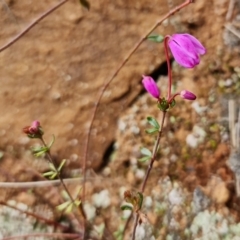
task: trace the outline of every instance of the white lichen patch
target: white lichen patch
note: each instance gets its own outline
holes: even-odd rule
[[[0,209],[0,238],[14,236],[38,233],[51,233],[54,231],[54,227],[50,225],[46,225],[41,222],[40,222],[35,218],[29,216],[17,210],[7,206],[1,206]],[[23,211],[27,210],[31,212],[31,210],[27,205],[12,200],[8,202],[8,204],[19,209]],[[34,237],[34,240],[43,240],[46,238],[44,237],[38,236],[40,237]]]

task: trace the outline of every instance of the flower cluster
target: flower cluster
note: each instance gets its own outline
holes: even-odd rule
[[[171,91],[172,79],[171,73],[170,60],[168,54],[168,47],[169,47],[175,60],[182,66],[186,68],[192,68],[200,63],[200,59],[199,55],[202,55],[206,53],[206,50],[200,42],[196,38],[189,34],[173,34],[175,35],[165,37],[165,51],[167,59],[168,65],[169,82],[168,87],[168,95],[167,99],[161,97],[161,92],[153,78],[149,76],[143,76],[142,82],[144,87],[148,93],[158,100],[159,104],[158,105],[162,111],[166,111],[170,107],[174,106],[175,102],[175,97],[178,95],[184,99],[189,100],[195,100],[196,96],[191,92],[187,90],[183,90],[171,96]]]

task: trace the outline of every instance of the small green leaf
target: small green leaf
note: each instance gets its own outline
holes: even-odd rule
[[[56,207],[58,209],[56,210],[62,211],[66,209],[71,203],[71,201],[67,201],[61,204]]]
[[[150,150],[146,148],[141,148],[141,150],[140,150],[143,156],[144,155],[150,157],[152,156],[152,154]]]
[[[170,108],[173,108],[176,104],[176,103],[175,99],[173,99],[170,104]]]
[[[141,162],[145,162],[149,160],[150,160],[151,157],[147,156],[141,158],[137,161]]]
[[[81,201],[77,199],[74,201],[74,204],[78,207],[81,203]]]
[[[143,201],[143,194],[140,192],[138,192],[139,198],[140,202],[139,200],[138,206],[139,204],[139,209],[141,209]]]
[[[55,178],[57,175],[56,171],[55,173],[51,174],[53,175],[49,177],[51,180]]]
[[[45,149],[44,150],[36,152],[34,155],[37,157],[39,157],[45,154],[45,153],[49,150]]]
[[[65,213],[71,213],[73,209],[74,203],[70,203],[69,206],[67,206],[66,210],[65,208]]]
[[[52,139],[48,147],[50,149],[55,141],[55,136],[53,134]]]
[[[43,147],[45,146],[41,147],[33,148],[32,149],[33,154],[37,157],[41,156],[47,152],[49,150],[48,147]]]
[[[148,129],[144,131],[149,134],[153,134],[159,131],[159,130],[155,128],[150,128],[152,129]]]
[[[45,177],[47,177],[52,175],[56,172],[51,171],[41,174]]]
[[[73,207],[78,206],[82,203],[81,202],[80,200],[76,200],[73,202],[70,201],[72,200],[69,200],[61,204],[56,207],[58,209],[56,210],[63,211],[66,213],[68,213],[72,212],[73,208]]]
[[[122,212],[124,210],[131,210],[132,212],[132,206],[126,205],[125,205],[121,206],[121,208]]]
[[[90,10],[90,3],[86,0],[79,0],[80,4],[85,8],[88,10]]]
[[[52,171],[56,172],[56,170],[55,166],[51,163],[49,163],[49,167]]]
[[[153,34],[147,37],[147,38],[152,41],[155,42],[159,43],[163,42],[164,38],[164,36],[157,34]]]
[[[155,128],[159,130],[160,128],[160,126],[156,119],[150,116],[148,117],[147,118],[148,123],[154,127]]]
[[[59,173],[66,162],[66,159],[62,160],[62,161],[59,167],[58,166],[58,171]]]

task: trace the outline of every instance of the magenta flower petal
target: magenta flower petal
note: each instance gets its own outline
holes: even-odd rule
[[[182,66],[186,68],[192,68],[197,65],[199,64],[200,60],[198,56],[199,55],[193,55],[186,51],[182,48],[174,41],[169,41],[169,46],[172,52],[172,54],[177,63],[178,63]]]
[[[157,85],[153,79],[149,76],[143,76],[143,78],[142,82],[144,86],[144,87],[148,93],[152,95],[154,98],[159,99],[160,95],[160,91]]]
[[[38,132],[39,131],[40,123],[39,121],[35,120],[35,122],[34,120],[29,128],[29,132],[32,134],[34,134]]]
[[[194,45],[198,53],[198,54],[203,55],[206,53],[206,49],[204,47],[200,42],[200,41],[193,36],[189,34],[182,34],[185,35],[187,38],[191,39],[192,44]]]
[[[192,68],[200,63],[200,60],[199,55],[202,55],[206,53],[206,50],[200,42],[194,37],[188,34],[174,34],[170,39],[168,43],[171,50],[173,56],[178,63],[182,66],[188,68]]]
[[[186,90],[182,90],[180,93],[180,95],[183,99],[190,100],[195,100],[196,98],[196,96],[191,92]]]

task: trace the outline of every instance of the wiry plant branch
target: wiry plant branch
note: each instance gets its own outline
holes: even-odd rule
[[[152,157],[149,165],[144,179],[142,185],[141,189],[141,193],[143,193],[145,189],[150,173],[152,169],[153,164],[156,159],[157,153],[159,146],[160,141],[162,134],[163,126],[165,121],[166,113],[168,112],[163,112],[160,128],[160,132],[159,130],[158,134],[154,147],[152,154]],[[137,212],[137,215],[135,219],[133,230],[132,239],[133,240],[135,239],[136,228],[137,228],[139,218],[139,214]]]
[[[69,0],[62,0],[54,6],[42,14],[27,27],[20,33],[17,35],[11,40],[3,46],[0,48],[0,52],[1,52],[9,47],[19,40],[22,37],[31,29],[38,23],[46,17],[57,9],[68,1]]]
[[[64,239],[80,239],[80,238],[79,234],[67,233],[37,233],[33,234],[30,234],[22,235],[7,237],[2,238],[2,240],[12,240],[29,239],[33,239],[33,237],[43,237],[53,239],[51,238]]]
[[[58,177],[61,183],[61,184],[71,200],[71,201],[73,204],[75,200],[72,196],[64,182],[61,176],[60,172],[59,172],[50,152],[50,151],[49,149],[46,153],[47,156],[49,161],[54,167]],[[82,203],[80,203],[79,208],[78,208],[80,212],[84,219],[84,223],[86,219],[86,215],[84,210],[82,206]],[[42,137],[40,139],[45,147],[47,147],[47,145]],[[78,217],[77,218],[77,219],[81,227],[81,223]]]
[[[235,29],[231,24],[226,24],[224,25],[227,30],[228,30],[233,34],[240,39],[240,32]]]
[[[55,179],[57,180],[45,181],[47,180],[43,181],[25,182],[0,182],[0,188],[38,188],[52,186],[56,186],[61,185],[61,180],[59,179]],[[69,178],[65,179],[62,179],[62,181],[66,184],[72,183],[76,183],[82,180],[82,178]]]

